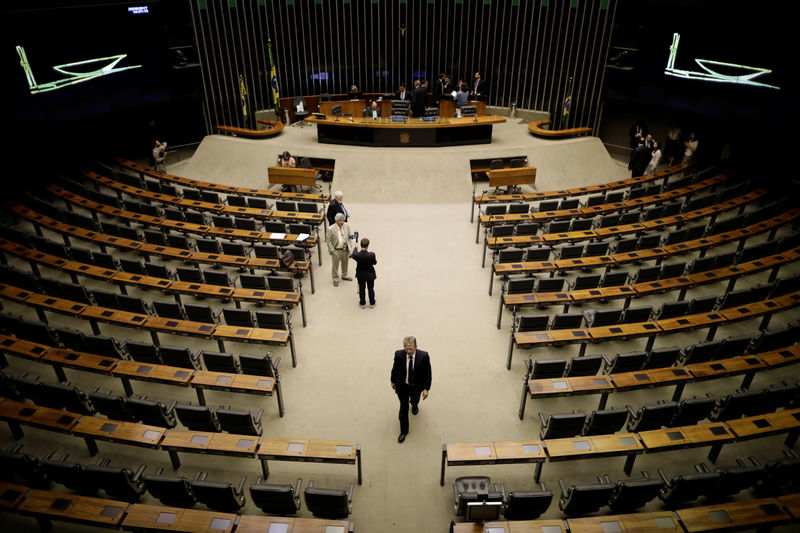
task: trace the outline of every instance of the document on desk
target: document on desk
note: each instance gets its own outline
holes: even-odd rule
[[[345,533],[345,527],[343,526],[336,526],[328,525],[330,526],[326,526],[325,533]]]
[[[286,236],[286,234],[284,233],[271,233],[269,238],[272,239],[284,239]]]
[[[289,523],[277,523],[273,522],[272,524],[271,522],[267,533],[288,533],[289,529]]]
[[[306,240],[310,235],[306,233],[299,233],[296,240],[299,242],[302,242]]]

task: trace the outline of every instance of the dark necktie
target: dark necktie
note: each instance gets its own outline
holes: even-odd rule
[[[414,361],[413,357],[409,356],[408,361],[408,374],[407,372],[409,386],[413,386],[414,382]]]

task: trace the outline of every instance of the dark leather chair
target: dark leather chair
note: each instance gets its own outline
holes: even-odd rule
[[[709,417],[715,405],[716,400],[710,396],[687,399],[680,402],[678,410],[668,426],[673,427],[695,425],[700,421]]]
[[[301,502],[300,491],[302,484],[302,479],[298,478],[294,486],[287,484],[277,484],[263,483],[261,477],[258,477],[255,483],[250,485],[249,490],[252,503],[265,513],[273,515],[288,516],[294,515],[301,509]]]
[[[539,411],[539,417],[541,426],[540,433],[540,439],[571,438],[580,435],[586,420],[586,413],[579,411],[574,411],[573,413],[567,414],[550,414],[545,420],[545,415]]]
[[[37,405],[42,405],[58,409],[64,409],[71,412],[92,415],[97,411],[86,393],[68,382],[63,383],[42,383],[40,391],[42,396],[36,400]]]
[[[123,346],[114,338],[100,335],[92,335],[84,334],[84,340],[88,352],[95,354],[101,354],[106,356],[119,358],[122,359],[129,359],[128,355]]]
[[[100,489],[104,490],[109,497],[130,502],[138,502],[146,489],[142,476],[147,465],[141,464],[136,471],[126,468],[108,466],[109,461],[105,460],[100,465],[85,465],[85,474],[90,482]]]
[[[222,352],[207,351],[203,349],[200,353],[206,369],[210,371],[218,372],[237,373],[242,373],[239,363],[233,354]]]
[[[163,505],[187,508],[193,507],[196,503],[197,499],[187,478],[180,476],[166,476],[162,475],[163,469],[159,469],[155,475],[143,475],[146,487],[149,494],[160,501]]]
[[[578,357],[574,357],[570,359],[565,373],[565,377],[583,376],[592,376],[597,374],[603,362],[603,355],[589,355],[591,356]]]
[[[564,514],[569,515],[582,515],[595,512],[607,504],[614,490],[614,485],[610,483],[607,476],[602,477],[598,477],[598,483],[576,484],[567,488],[563,480],[559,479],[558,481],[561,492],[561,496],[559,500],[559,507]]]
[[[506,494],[503,486],[501,492],[505,494],[503,514],[506,520],[534,520],[547,511],[552,501],[553,496],[553,492],[547,489],[545,483],[540,483],[540,490],[524,491],[510,491]]]
[[[263,430],[261,421],[264,411],[262,407],[255,415],[250,411],[233,410],[229,407],[221,407],[216,410],[216,415],[222,430],[229,433],[258,436],[262,434]]]
[[[255,326],[250,309],[223,309],[223,314],[226,324],[230,326],[254,328]]]
[[[198,501],[210,508],[221,512],[234,513],[238,512],[246,503],[246,497],[244,491],[244,485],[246,481],[246,476],[242,476],[239,482],[236,486],[229,482],[207,481],[205,471],[198,474],[197,479],[190,481],[191,488]]]
[[[184,311],[188,320],[198,322],[213,324],[218,324],[218,318],[222,311],[220,310],[214,312],[209,306],[190,304],[184,304]]]
[[[624,408],[612,408],[601,410],[595,410],[586,418],[586,422],[581,432],[581,435],[587,436],[616,433],[624,427],[628,416],[628,411]]]
[[[695,467],[697,473],[692,474],[680,475],[669,478],[663,470],[659,469],[658,472],[661,478],[664,482],[664,486],[659,494],[659,497],[666,508],[674,508],[687,502],[692,501],[702,496],[713,495],[713,490],[718,486],[721,474],[718,472],[709,472],[702,464]]]
[[[258,355],[240,354],[239,359],[241,370],[243,374],[271,377],[277,377],[277,370],[280,362],[280,358],[273,358],[269,353],[264,355]]]
[[[647,360],[648,354],[646,351],[633,351],[635,352],[618,353],[611,359],[604,358],[604,373],[610,374],[636,371],[642,369]]]
[[[635,411],[632,407],[628,406],[629,416],[627,423],[627,429],[629,432],[653,430],[659,429],[663,426],[668,426],[671,422],[678,410],[678,404],[673,401],[663,401],[661,403],[646,405]]]
[[[171,428],[175,427],[177,423],[175,416],[175,403],[174,401],[168,406],[160,402],[147,400],[146,398],[129,398],[125,401],[128,407],[134,415],[138,417],[141,422],[148,425]]]
[[[151,343],[139,342],[127,340],[125,344],[125,348],[128,354],[136,361],[149,364],[162,365],[164,363],[160,355],[159,348]]]
[[[348,490],[320,488],[314,486],[314,482],[312,479],[304,490],[304,494],[306,507],[315,517],[333,519],[343,519],[348,517],[352,510],[352,497],[354,488],[354,484],[350,484]]]
[[[715,497],[731,497],[744,490],[748,490],[756,486],[765,477],[765,468],[754,458],[750,457],[750,465],[740,458],[736,460],[737,466],[722,468],[718,468],[717,472],[721,473],[719,482],[715,490]]]
[[[67,461],[68,454],[63,455],[59,460],[53,457],[56,452],[52,452],[40,461],[48,478],[52,482],[62,485],[70,490],[87,494],[94,494],[97,488],[89,479],[85,474],[84,466],[80,463]]]
[[[197,406],[176,404],[175,408],[175,412],[178,418],[185,427],[193,431],[220,432],[222,431],[219,421],[215,412],[210,408],[206,406]]]
[[[131,422],[138,422],[138,418],[127,406],[126,398],[112,393],[109,391],[102,393],[97,389],[87,394],[97,411],[110,419]]]
[[[0,452],[0,479],[13,483],[19,483],[27,486],[41,488],[46,488],[50,485],[50,481],[44,468],[41,462],[37,456],[20,452],[23,445],[20,443],[15,443],[7,449]]]
[[[193,353],[188,347],[178,347],[162,345],[158,347],[162,359],[166,365],[190,369],[200,369],[199,353]]]
[[[618,324],[622,316],[623,310],[621,309],[609,309],[607,310],[588,310],[583,312],[585,319],[586,327],[596,327],[609,326]]]
[[[669,347],[653,349],[649,352],[647,360],[643,369],[663,368],[672,366],[683,356],[680,347]]]
[[[662,479],[652,479],[646,472],[642,472],[643,477],[640,479],[634,479],[616,480],[612,494],[608,502],[609,507],[616,513],[629,513],[644,506],[651,501],[656,498],[664,487],[664,483]]]
[[[159,317],[176,319],[177,320],[187,320],[180,305],[175,302],[162,302],[154,301],[153,304],[155,312]]]
[[[563,377],[567,363],[567,359],[549,359],[547,360],[537,360],[533,361],[532,371],[530,379],[545,379]]]

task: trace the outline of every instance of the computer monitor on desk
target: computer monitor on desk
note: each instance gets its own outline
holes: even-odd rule
[[[464,117],[473,117],[477,116],[477,107],[475,106],[462,106],[461,109],[461,116]]]
[[[342,105],[335,105],[331,107],[331,115],[334,116],[342,116],[343,114],[343,109]]]
[[[478,501],[476,502],[468,502],[467,505],[465,518],[467,522],[482,522],[499,520],[502,506],[502,501]]]

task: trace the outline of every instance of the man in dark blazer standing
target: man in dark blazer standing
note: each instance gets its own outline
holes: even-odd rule
[[[411,403],[412,414],[416,415],[419,410],[418,404],[421,396],[424,401],[428,397],[432,378],[430,361],[428,353],[417,349],[417,343],[415,337],[409,336],[403,339],[404,349],[395,351],[393,367],[391,371],[390,382],[393,389],[397,395],[400,403],[399,417],[401,429],[398,438],[399,443],[403,443],[409,431],[408,408]]]
[[[335,222],[335,215],[341,212],[344,216],[344,221],[348,223],[349,213],[343,204],[343,193],[338,190],[334,192],[334,197],[330,202],[326,213],[326,217],[330,226],[332,226]]]
[[[427,105],[427,91],[428,83],[426,79],[421,82],[417,79],[415,82],[415,87],[412,94],[412,113],[414,117],[424,117],[425,113],[425,108]]]
[[[404,83],[399,84],[399,89],[394,98],[396,100],[411,100],[411,92],[406,90],[406,87]]]
[[[476,71],[473,81],[470,92],[470,96],[472,96],[474,100],[485,101],[488,93],[488,87],[486,81],[481,78],[481,73]]]
[[[367,250],[370,242],[368,238],[362,238],[360,242],[361,246],[361,251],[356,246],[351,254],[351,258],[355,260],[357,264],[356,269],[356,278],[358,282],[359,290],[359,302],[362,309],[366,308],[366,302],[365,293],[368,288],[370,308],[375,308],[375,302],[374,281],[376,278],[376,274],[374,266],[377,262],[375,254]]]

